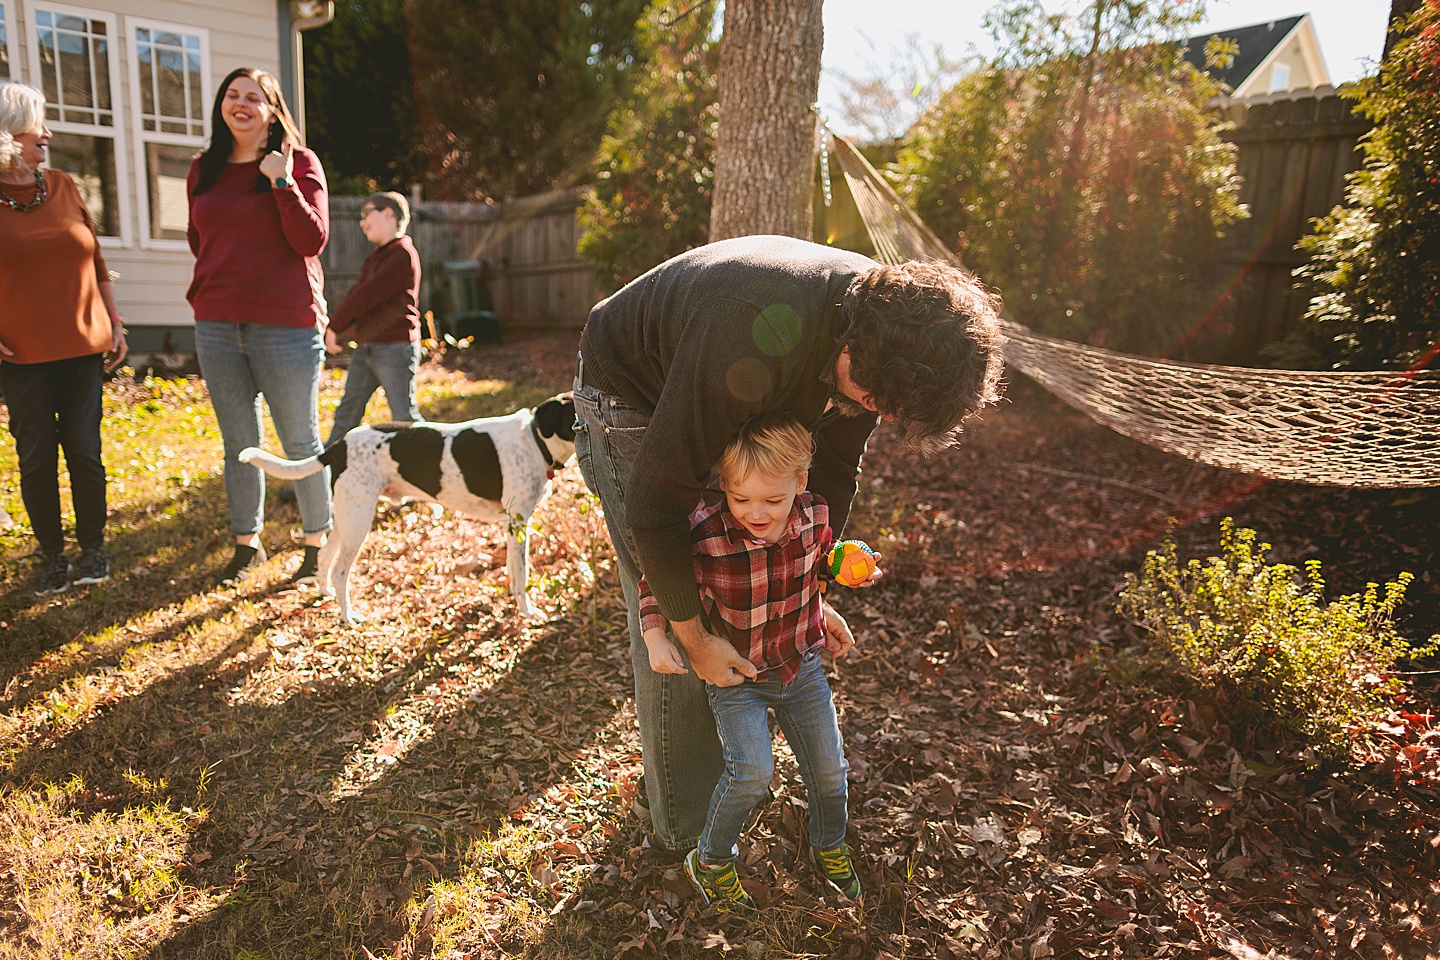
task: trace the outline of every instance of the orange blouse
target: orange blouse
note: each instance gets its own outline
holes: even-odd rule
[[[62,171],[46,169],[47,198],[39,207],[22,212],[0,203],[0,339],[15,355],[0,355],[0,361],[26,364],[48,362],[109,351],[113,337],[110,318],[100,293],[99,283],[109,278],[88,211],[73,180]],[[22,203],[33,200],[36,188],[0,187],[9,196]]]

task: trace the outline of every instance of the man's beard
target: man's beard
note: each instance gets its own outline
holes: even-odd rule
[[[856,401],[837,390],[833,392],[830,400],[843,417],[858,417],[873,413]]]

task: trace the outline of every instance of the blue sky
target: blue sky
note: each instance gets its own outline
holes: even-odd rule
[[[825,0],[823,7],[825,39],[820,95],[821,109],[829,117],[836,117],[836,69],[863,76],[873,75],[891,52],[904,46],[906,34],[918,33],[926,43],[939,43],[948,56],[959,59],[974,49],[986,53],[988,40],[980,25],[985,11],[994,4],[988,0]],[[1338,83],[1371,73],[1383,49],[1390,0],[1209,0],[1206,21],[1194,32],[1204,33],[1310,12],[1334,83]]]

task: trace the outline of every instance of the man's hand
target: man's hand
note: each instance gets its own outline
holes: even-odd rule
[[[14,356],[14,352],[2,341],[0,341],[0,355],[7,356]]]
[[[755,666],[739,654],[729,642],[706,631],[699,616],[690,620],[671,624],[673,632],[688,653],[691,665],[698,677],[707,683],[721,687],[738,685],[747,678],[754,679],[757,674]]]
[[[326,352],[333,355],[341,352],[341,348],[336,335],[332,329],[327,325],[325,328],[323,337]]]
[[[828,645],[833,657],[837,659],[845,657],[854,646],[854,636],[845,619],[828,604],[822,600],[821,604],[825,628],[830,641]]]
[[[646,645],[651,669],[656,673],[664,674],[681,675],[689,673],[678,649],[670,641],[664,629],[656,627],[644,630],[642,635]]]

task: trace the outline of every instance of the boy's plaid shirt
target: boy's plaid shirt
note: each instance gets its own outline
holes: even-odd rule
[[[828,524],[828,506],[822,498],[804,490],[797,496],[784,534],[773,544],[754,540],[726,507],[724,493],[709,490],[690,517],[696,581],[713,629],[759,670],[755,682],[766,682],[769,670],[775,670],[785,685],[797,675],[802,656],[810,649],[826,645],[819,579],[833,536]],[[644,579],[640,583],[642,629],[668,626]]]

